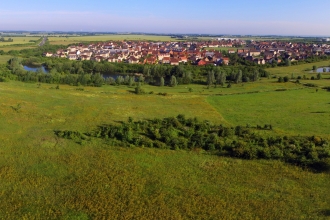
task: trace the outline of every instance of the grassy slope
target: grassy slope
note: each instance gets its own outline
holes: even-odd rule
[[[43,84],[40,89],[34,84],[12,82],[0,84],[0,154],[4,156],[0,157],[0,200],[0,216],[5,219],[30,218],[84,218],[90,217],[150,219],[156,217],[164,219],[217,219],[221,218],[268,219],[323,218],[329,214],[329,203],[330,193],[328,185],[330,178],[329,174],[316,174],[275,161],[246,161],[206,155],[202,152],[189,152],[134,148],[130,149],[118,148],[95,142],[80,146],[69,140],[57,139],[53,133],[54,129],[65,129],[87,131],[100,124],[126,119],[129,115],[137,119],[172,116],[183,113],[190,117],[194,116],[220,123],[227,123],[218,112],[219,106],[213,107],[206,102],[206,94],[232,92],[273,89],[270,82],[261,82],[257,84],[247,84],[243,87],[235,85],[229,90],[221,88],[207,90],[203,87],[195,85],[193,93],[182,93],[188,89],[183,86],[172,88],[145,87],[148,91],[169,92],[170,96],[145,95],[139,96],[129,93],[134,88],[106,86],[101,88],[85,88],[85,91],[78,91],[73,87],[60,85],[60,90],[50,89],[53,85]],[[238,111],[246,115],[252,115],[246,110],[258,108],[258,104],[263,104],[280,111],[278,98],[287,97],[282,105],[292,105],[292,97],[301,96],[313,100],[312,108],[318,110],[326,93],[309,93],[310,90],[295,90],[284,92],[272,92],[248,95],[210,96],[208,101],[217,103],[219,97],[225,111],[220,111],[231,124],[236,122],[236,117],[228,117],[229,113],[235,116]],[[252,107],[241,107],[247,98],[253,102]],[[320,129],[327,120],[313,119],[322,124],[315,125],[315,129]],[[274,102],[273,106],[263,100],[270,96]],[[291,83],[282,85],[293,89],[295,85]],[[19,103],[21,107],[17,112],[10,106],[17,107]],[[235,105],[239,110],[229,111]],[[305,108],[303,100],[299,107]],[[286,124],[279,124],[289,128]]]

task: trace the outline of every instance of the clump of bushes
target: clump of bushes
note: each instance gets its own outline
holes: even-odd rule
[[[305,84],[304,85],[304,86],[311,87],[316,87],[318,86],[312,83],[307,83]]]
[[[83,134],[77,131],[55,131],[56,136],[75,140],[78,143],[94,138],[104,139],[108,144],[127,147],[137,146],[175,150],[180,149],[188,150],[201,149],[217,155],[241,158],[246,159],[275,159],[284,161],[289,163],[306,167],[319,171],[330,170],[330,147],[328,141],[316,136],[309,137],[297,136],[264,136],[255,131],[258,130],[273,130],[272,125],[268,124],[263,126],[257,125],[255,128],[250,125],[246,126],[227,127],[222,125],[215,125],[208,121],[202,121],[196,118],[186,118],[183,114],[176,117],[172,117],[161,119],[141,120],[135,121],[131,118],[126,122],[119,124],[102,125],[90,132]]]

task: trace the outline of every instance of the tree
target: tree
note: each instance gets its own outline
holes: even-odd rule
[[[253,76],[253,81],[257,81],[259,78],[259,72],[256,70],[255,69]]]
[[[116,80],[116,84],[121,85],[124,81],[123,75],[122,77],[121,75],[117,77]]]
[[[290,59],[286,59],[285,62],[286,67],[287,66],[291,66],[291,60]]]
[[[173,75],[171,76],[170,85],[173,87],[177,86],[177,81],[175,76]]]
[[[139,84],[140,83],[143,83],[144,82],[144,78],[141,74],[138,79]]]
[[[164,77],[161,77],[160,80],[160,86],[164,86],[165,82]]]
[[[132,78],[128,75],[127,74],[124,78],[124,83],[125,85],[129,85],[130,81],[130,78]]]
[[[313,71],[317,70],[317,66],[315,65],[313,65]]]
[[[129,79],[129,86],[132,86],[135,82],[135,76],[130,76]]]
[[[192,79],[191,74],[191,72],[187,71],[183,73],[182,82],[184,84],[190,84]]]
[[[226,74],[225,73],[220,71],[217,76],[216,83],[222,86],[224,86],[224,84],[226,80]]]
[[[208,87],[214,83],[215,82],[214,71],[209,71],[208,74],[207,79],[207,83]]]
[[[103,77],[100,73],[97,73],[92,75],[91,79],[95,86],[100,87],[102,86],[104,82],[104,78]]]
[[[317,74],[317,78],[318,80],[322,79],[322,74],[320,73]]]
[[[324,72],[326,72],[326,68],[324,66],[323,71]]]
[[[235,82],[237,84],[242,82],[242,72],[240,69],[239,71],[236,75]]]

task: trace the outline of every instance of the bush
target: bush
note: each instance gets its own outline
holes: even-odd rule
[[[0,76],[0,82],[8,82],[10,80],[6,78],[7,77]]]
[[[145,93],[144,89],[143,89],[139,86],[135,88],[135,94],[144,94]]]

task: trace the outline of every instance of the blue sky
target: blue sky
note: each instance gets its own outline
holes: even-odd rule
[[[262,35],[274,34],[279,35],[330,35],[330,14],[328,10],[330,6],[330,0],[279,0],[275,1],[255,0],[228,0],[224,1],[218,0],[199,1],[195,0],[169,0],[165,1],[131,0],[118,0],[114,1],[108,0],[89,1],[83,0],[58,0],[52,1],[38,0],[7,1],[0,6],[0,30],[25,30],[30,31],[34,30],[57,31],[94,31],[129,32],[176,33],[241,34]]]

